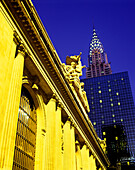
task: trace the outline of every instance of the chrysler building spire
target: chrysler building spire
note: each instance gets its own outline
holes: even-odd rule
[[[88,65],[86,72],[86,76],[87,78],[98,77],[100,76],[112,74],[111,68],[109,63],[108,62],[107,55],[104,50],[103,46],[98,37],[94,26],[93,24],[93,34],[90,44],[89,48],[88,63],[89,67]]]

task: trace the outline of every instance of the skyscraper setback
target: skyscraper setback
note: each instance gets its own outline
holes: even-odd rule
[[[110,64],[108,61],[106,52],[104,50],[103,46],[98,37],[96,33],[95,28],[93,28],[93,35],[92,39],[90,43],[88,59],[88,66],[86,72],[86,79],[82,79],[81,81],[84,82],[84,90],[86,91],[90,108],[90,111],[88,115],[93,124],[94,127],[97,133],[100,138],[105,140],[107,144],[107,154],[111,162],[112,166],[116,166],[117,162],[121,162],[122,166],[122,170],[128,169],[132,169],[132,166],[134,166],[135,158],[135,124],[134,126],[135,118],[135,107],[133,99],[132,92],[128,75],[128,72],[112,73]]]
[[[106,52],[105,52],[102,44],[99,39],[97,35],[94,26],[93,29],[93,35],[92,39],[90,43],[88,59],[88,66],[86,72],[86,77],[89,78],[101,76],[106,75],[112,74],[110,63],[108,63],[108,60]]]

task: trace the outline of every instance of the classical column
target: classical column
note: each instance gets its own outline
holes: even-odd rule
[[[6,109],[9,92],[10,85],[13,68],[14,61],[16,49],[16,44],[13,40],[13,32],[12,30],[8,30],[8,28],[11,29],[8,24],[4,27],[4,24],[1,23],[6,22],[5,19],[1,13],[0,11],[0,18],[1,22],[0,35],[2,40],[0,43],[0,48],[1,46],[0,53],[0,116],[0,140],[0,168],[3,168],[4,166],[4,158],[5,160],[3,151],[4,153],[3,141],[5,133],[5,122],[7,117],[6,113],[7,115]]]
[[[56,157],[56,153],[55,155],[56,151],[56,100],[54,95],[50,100],[46,107],[46,118],[47,122],[46,133],[46,161],[45,161],[46,163],[45,170],[55,170],[55,168],[56,160],[55,162]]]
[[[90,166],[90,170],[96,170],[97,168],[96,167],[96,163],[95,158],[92,153],[91,156],[89,158]]]
[[[45,142],[46,138],[46,119],[45,114],[46,116],[45,104],[44,102],[41,94],[39,94],[38,87],[35,83],[32,88],[34,89],[36,96],[36,97],[38,101],[38,105],[39,105],[37,109],[36,108],[37,120],[37,132],[36,139],[35,160],[35,170],[45,170],[45,152],[46,140]]]
[[[71,170],[71,135],[70,128],[71,124],[70,126],[71,123],[70,120],[67,120],[63,127],[64,132],[63,137],[64,146],[63,157],[63,169],[66,170]]]
[[[11,75],[13,67],[14,60],[16,51],[16,46],[17,46],[15,42],[13,41],[14,37],[13,31],[2,12],[1,12],[2,10],[0,9],[0,45],[0,112],[2,115],[0,121],[0,139],[2,138],[1,134],[2,130],[2,127],[4,123],[3,120],[5,111],[5,107],[6,107],[5,103],[7,103],[7,99],[9,90],[9,87],[11,79]],[[1,162],[2,160],[0,158],[0,168],[1,166]]]
[[[55,136],[56,140],[56,148],[55,157],[56,165],[55,163],[56,168],[54,169],[58,170],[62,170],[62,135],[61,120],[61,111],[62,107],[61,109],[62,106],[59,102],[57,106],[56,117],[56,132]]]
[[[87,144],[84,144],[81,150],[82,164],[82,168],[85,170],[90,170],[89,159],[89,150],[86,145]]]
[[[15,143],[16,133],[17,124],[18,118],[18,114],[20,98],[21,94],[22,80],[23,73],[24,61],[25,51],[23,45],[21,44],[18,49],[18,52],[16,57],[14,60],[13,68],[12,73],[11,79],[8,96],[5,113],[6,117],[4,119],[4,127],[2,132],[3,134],[1,139],[2,145],[1,156],[3,161],[2,168],[6,170],[12,169],[13,160]]]
[[[81,152],[80,145],[78,141],[76,141],[76,170],[82,170],[82,161]]]
[[[76,166],[75,153],[75,129],[74,124],[71,124],[71,162],[72,160],[71,166],[71,170],[76,170]]]
[[[71,126],[71,123],[69,119],[68,119],[64,125],[63,130],[64,128],[64,136],[63,134],[64,138],[63,136],[64,140],[63,138],[64,142],[64,146],[63,161],[63,166],[64,170],[75,170],[75,135],[74,128],[75,127]]]

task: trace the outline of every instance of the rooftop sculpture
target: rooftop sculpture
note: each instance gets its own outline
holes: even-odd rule
[[[86,93],[84,90],[84,83],[80,81],[79,77],[82,76],[82,68],[84,68],[87,66],[82,66],[81,59],[81,53],[82,55],[81,51],[79,55],[69,56],[66,57],[66,66],[63,62],[63,66],[65,73],[65,75],[74,93],[78,95],[79,98],[82,102],[87,111],[89,111],[89,109]]]
[[[71,57],[67,56],[66,59],[66,63],[65,68],[67,73],[67,77],[71,80],[75,79],[76,78],[80,79],[79,78],[81,75],[82,77],[82,68],[85,68],[85,66],[82,66],[80,59],[81,59],[81,53],[82,55],[81,51],[79,55],[69,56]]]

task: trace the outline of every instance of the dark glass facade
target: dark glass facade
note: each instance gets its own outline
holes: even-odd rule
[[[112,149],[117,156],[117,162],[120,158],[120,161],[124,163],[125,162],[128,164],[132,164],[133,161],[134,163],[135,153],[135,108],[132,93],[129,79],[128,74],[128,72],[120,72],[122,73],[117,73],[99,77],[84,79],[80,80],[85,83],[84,88],[85,92],[86,91],[90,108],[90,110],[89,117],[92,122],[95,129],[99,137],[107,142],[107,152],[109,158],[110,154],[109,147],[111,147],[111,155],[113,155],[112,151]]]

